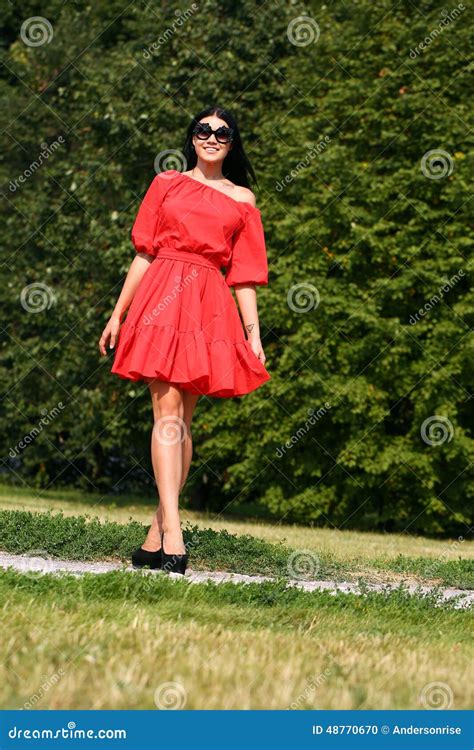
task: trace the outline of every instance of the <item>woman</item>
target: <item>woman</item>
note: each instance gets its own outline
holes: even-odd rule
[[[191,420],[199,396],[234,397],[251,392],[270,379],[260,338],[255,286],[268,284],[268,270],[263,226],[253,193],[248,186],[248,172],[255,181],[255,174],[244,151],[236,120],[227,110],[212,106],[198,114],[189,125],[183,151],[189,169],[185,171],[167,170],[155,176],[140,206],[132,231],[132,240],[136,253],[113,313],[98,344],[102,355],[118,341],[111,372],[123,378],[146,381],[151,394],[154,420],[151,454],[160,502],[142,547],[134,551],[131,561],[135,567],[148,566],[184,574],[188,560],[180,525],[178,498],[189,471],[192,455]],[[234,288],[247,336],[244,330],[230,287]],[[122,318],[129,304],[130,308],[118,336]]]

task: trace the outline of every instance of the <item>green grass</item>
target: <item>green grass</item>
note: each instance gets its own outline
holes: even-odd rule
[[[9,636],[0,640],[0,657],[4,669],[0,681],[0,705],[4,708],[20,708],[34,696],[35,708],[154,709],[154,692],[163,682],[178,682],[186,697],[186,708],[200,709],[325,708],[422,708],[419,697],[425,685],[437,681],[445,682],[454,695],[453,708],[469,708],[472,686],[468,676],[472,644],[469,640],[470,613],[440,605],[435,595],[414,599],[401,589],[389,595],[368,594],[364,597],[323,592],[309,593],[285,587],[284,583],[195,585],[166,576],[119,572],[84,577],[23,574],[9,570],[0,573],[0,599],[6,604],[0,611],[0,628]],[[59,682],[39,691],[39,686],[59,673]]]
[[[305,631],[314,620],[315,613],[351,614],[349,623],[345,617],[338,623],[337,630],[340,636],[351,636],[355,615],[359,631],[362,617],[364,633],[383,634],[393,632],[394,627],[407,634],[414,635],[421,629],[432,635],[450,632],[456,643],[471,641],[466,623],[472,621],[472,613],[468,610],[453,610],[452,604],[441,599],[439,592],[433,591],[413,598],[402,584],[395,591],[382,593],[366,592],[364,596],[339,592],[333,594],[323,591],[310,592],[288,586],[284,580],[251,584],[220,583],[193,584],[185,579],[174,579],[163,573],[148,574],[144,572],[114,571],[98,575],[87,573],[80,577],[66,574],[60,576],[32,572],[26,575],[10,569],[0,573],[0,589],[6,597],[8,591],[14,590],[42,598],[51,595],[60,602],[62,610],[76,609],[91,600],[131,602],[159,605],[160,618],[169,615],[173,620],[178,611],[180,619],[192,619],[204,624],[213,625],[218,609],[230,607],[242,615],[239,623],[234,614],[226,624],[243,624],[250,627],[301,628]]]
[[[451,540],[417,536],[410,533],[394,534],[312,527],[266,521],[257,518],[245,519],[230,513],[223,514],[189,511],[182,496],[181,515],[184,523],[190,526],[227,532],[239,537],[248,535],[271,544],[301,550],[308,550],[336,569],[335,574],[340,570],[344,577],[354,579],[361,577],[367,580],[425,580],[457,586],[472,586],[472,565],[474,558],[474,544],[465,537]],[[79,490],[38,490],[0,485],[0,509],[37,512],[60,511],[66,516],[92,515],[102,520],[125,524],[134,521],[148,528],[154,508],[154,500],[141,495],[114,496],[83,492]],[[400,560],[406,560],[406,571],[400,571]],[[458,570],[460,560],[468,562]],[[417,563],[407,571],[413,560]],[[432,574],[438,571],[442,574],[437,577]],[[470,577],[465,578],[465,567]]]
[[[472,705],[472,682],[468,679],[473,647],[468,638],[471,613],[441,602],[437,593],[412,598],[403,587],[389,594],[352,595],[302,591],[286,587],[291,550],[311,552],[317,563],[316,578],[434,582],[472,589],[472,545],[466,541],[412,540],[399,536],[260,524],[185,512],[185,530],[193,568],[273,575],[279,580],[272,584],[194,584],[159,574],[117,572],[79,577],[0,571],[0,627],[7,636],[0,639],[0,705],[4,708],[156,709],[155,691],[166,682],[174,682],[185,697],[185,707],[195,709],[360,709],[425,708],[419,699],[424,688],[434,682],[445,683],[454,708],[467,709]],[[63,559],[128,561],[131,551],[143,542],[153,508],[136,498],[91,507],[77,495],[38,498],[25,494],[4,494],[0,514],[0,549],[19,554],[46,553]]]
[[[80,517],[65,517],[60,513],[32,513],[20,511],[0,511],[0,549],[19,554],[41,550],[58,558],[84,560],[119,560],[129,562],[131,551],[142,543],[146,532],[146,527],[136,522],[124,524]],[[269,574],[288,577],[288,550],[282,545],[274,545],[250,536],[235,537],[227,532],[188,526],[184,531],[184,538],[192,556],[192,566],[196,569],[224,570],[252,574]],[[329,573],[329,565],[325,571]]]
[[[472,560],[459,558],[455,560],[448,561],[419,557],[408,557],[403,555],[399,555],[389,561],[381,560],[375,561],[381,572],[386,569],[392,572],[409,575],[413,574],[422,579],[436,579],[443,582],[446,585],[467,589],[474,589],[474,565]]]
[[[142,543],[148,527],[135,521],[124,524],[82,516],[66,516],[61,512],[34,513],[26,511],[4,511],[0,512],[0,549],[18,554],[40,551],[59,558],[82,560],[117,560],[129,562],[131,551]],[[222,570],[252,575],[259,574],[280,577],[291,577],[290,555],[299,550],[293,550],[282,543],[275,544],[248,534],[238,536],[225,530],[204,529],[188,524],[184,529],[184,536],[190,552],[192,569],[200,570]],[[376,561],[378,570],[436,582],[461,588],[474,588],[473,564],[472,560],[435,560],[428,558],[408,558],[399,555],[395,558]],[[373,579],[368,561],[359,560],[356,565],[340,560],[328,553],[302,552],[309,559],[310,579]]]

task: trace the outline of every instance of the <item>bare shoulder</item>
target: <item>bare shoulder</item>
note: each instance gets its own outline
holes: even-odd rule
[[[164,180],[172,178],[180,174],[179,170],[173,169],[169,169],[167,170],[161,171],[157,173],[156,177],[157,177]]]
[[[241,186],[237,186],[236,199],[239,201],[250,203],[254,207],[256,207],[256,198],[254,194],[251,189]]]

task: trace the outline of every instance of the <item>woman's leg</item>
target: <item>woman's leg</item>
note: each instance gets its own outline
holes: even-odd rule
[[[184,551],[180,526],[177,497],[175,502],[177,475],[179,479],[177,493],[178,497],[186,481],[192,460],[192,441],[191,426],[194,410],[200,394],[194,394],[159,380],[154,380],[149,384],[153,407],[154,426],[151,443],[152,462],[160,499],[145,541],[142,548],[153,552],[161,547],[161,532],[167,530],[166,545],[166,552],[180,554],[178,548]],[[165,519],[163,511],[165,507],[169,508]],[[179,447],[181,451],[181,459],[179,459]],[[162,498],[163,492],[166,498]]]
[[[183,390],[184,415],[183,417],[186,427],[186,433],[183,445],[182,482],[181,480],[180,491],[181,491],[185,484],[189,471],[192,460],[193,449],[191,428],[192,420],[195,408],[200,395]]]
[[[179,490],[181,492],[185,484],[189,471],[192,460],[192,455],[193,451],[191,425],[195,407],[200,396],[192,393],[183,389],[184,417],[183,417],[186,427],[185,437],[182,444],[182,478]],[[154,551],[160,548],[161,544],[161,533],[163,530],[162,507],[159,501],[157,509],[153,516],[151,525],[145,543],[141,546],[150,551]]]

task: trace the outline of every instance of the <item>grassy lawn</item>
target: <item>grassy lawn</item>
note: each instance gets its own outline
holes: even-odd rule
[[[155,693],[163,694],[163,683],[172,682],[171,697],[177,692],[182,707],[193,709],[381,709],[424,708],[419,698],[429,684],[440,681],[452,699],[452,709],[468,709],[472,704],[472,682],[469,675],[473,644],[469,640],[469,612],[435,606],[432,597],[417,599],[400,592],[357,597],[353,595],[303,592],[276,584],[224,585],[194,585],[162,575],[117,572],[79,578],[46,576],[0,571],[0,629],[7,635],[0,640],[0,704],[2,708],[36,707],[42,709],[155,709]]]
[[[198,528],[200,545],[192,552],[192,568],[230,570],[243,573],[261,573],[285,575],[289,551],[294,550],[311,552],[316,562],[314,577],[347,580],[427,582],[462,588],[474,588],[474,543],[462,539],[446,540],[428,539],[407,534],[387,534],[347,531],[274,524],[270,522],[241,520],[235,517],[193,513],[185,510],[182,514],[184,526]],[[22,539],[21,529],[0,531],[0,547],[13,552],[31,549],[46,549],[59,556],[84,559],[126,559],[132,549],[141,543],[153,511],[153,503],[140,497],[117,498],[113,501],[96,496],[85,496],[77,490],[40,492],[40,498],[30,491],[0,486],[0,509],[25,511],[23,547],[14,546]],[[42,513],[48,511],[59,512],[74,525],[74,517],[98,518],[103,529],[96,529],[98,522],[86,531],[83,524],[58,527],[56,540],[51,538],[52,528],[30,520],[27,512]],[[74,536],[69,546],[63,539]],[[16,524],[22,523],[19,517]]]
[[[160,701],[193,709],[426,709],[420,697],[434,683],[442,683],[451,708],[468,709],[472,704],[470,612],[441,605],[436,596],[410,597],[402,588],[389,594],[352,595],[302,591],[286,587],[289,558],[294,550],[315,556],[314,578],[411,581],[432,582],[472,589],[473,547],[469,541],[437,541],[402,535],[388,535],[316,529],[183,512],[186,540],[192,542],[192,568],[267,574],[279,579],[272,584],[193,584],[161,574],[150,576],[139,571],[64,577],[0,570],[0,628],[5,635],[0,641],[0,704],[1,708],[154,709]],[[21,554],[43,553],[68,559],[129,561],[130,551],[141,543],[154,507],[142,498],[117,498],[114,503],[73,492],[49,492],[37,497],[32,492],[0,489],[0,549]]]

